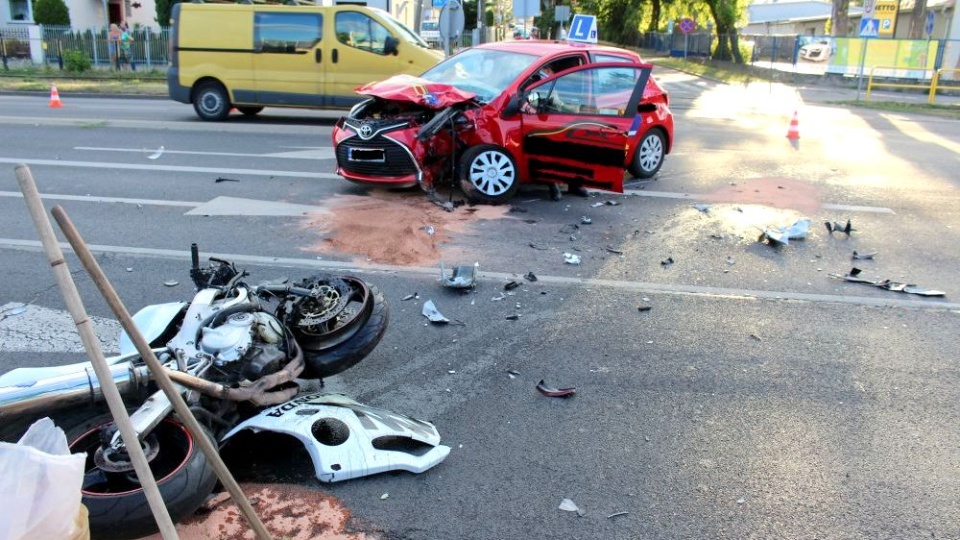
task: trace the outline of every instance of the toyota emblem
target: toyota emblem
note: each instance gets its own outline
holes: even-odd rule
[[[373,128],[367,124],[362,124],[359,129],[359,134],[361,138],[366,139],[370,138],[373,134]]]

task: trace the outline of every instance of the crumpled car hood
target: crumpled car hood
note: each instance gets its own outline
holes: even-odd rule
[[[355,89],[358,94],[386,100],[411,103],[438,110],[457,104],[471,101],[477,94],[458,89],[451,85],[432,82],[418,77],[407,75],[397,75],[383,81],[370,83]]]

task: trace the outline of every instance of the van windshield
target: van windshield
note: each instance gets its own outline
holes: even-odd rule
[[[429,45],[418,35],[408,28],[402,23],[387,12],[378,9],[378,13],[382,18],[384,23],[398,34],[400,38],[410,43],[429,49]]]

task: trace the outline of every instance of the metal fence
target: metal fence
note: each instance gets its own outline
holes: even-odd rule
[[[116,58],[112,64],[109,50],[108,29],[90,30],[76,30],[69,27],[40,25],[31,31],[30,27],[12,26],[0,27],[0,55],[2,55],[4,70],[11,66],[44,65],[64,69],[64,54],[68,51],[80,51],[90,59],[94,68],[103,69],[117,69]],[[131,53],[128,64],[123,66],[126,69],[161,69],[167,67],[169,44],[169,29],[154,30],[146,27],[131,30],[132,41],[130,49]]]

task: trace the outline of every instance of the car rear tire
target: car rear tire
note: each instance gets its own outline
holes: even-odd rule
[[[508,201],[516,192],[519,185],[517,166],[511,155],[504,149],[495,145],[486,144],[469,148],[461,157],[458,170],[460,187],[470,201],[475,203],[498,204]]]
[[[632,160],[628,168],[628,172],[635,178],[650,178],[656,175],[663,163],[666,149],[664,134],[658,129],[650,129],[641,139],[636,149]]]
[[[194,90],[193,103],[196,113],[201,119],[209,121],[221,121],[227,118],[230,110],[230,106],[229,97],[224,87],[218,82],[209,81],[201,84]]]
[[[236,108],[244,115],[247,116],[254,116],[260,113],[264,108],[263,106],[241,106]]]

